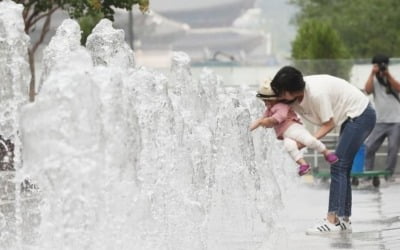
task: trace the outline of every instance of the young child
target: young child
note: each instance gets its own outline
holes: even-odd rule
[[[311,169],[309,164],[304,160],[302,152],[298,148],[298,146],[305,146],[314,149],[323,154],[326,160],[331,164],[332,164],[338,161],[338,157],[334,153],[330,152],[322,142],[310,134],[308,130],[303,126],[298,116],[288,104],[280,102],[270,86],[270,82],[266,81],[263,86],[260,87],[256,96],[262,100],[263,100],[267,108],[264,114],[264,117],[258,119],[251,124],[250,129],[252,131],[260,126],[269,127],[274,127],[277,137],[277,138],[284,141],[284,147],[299,166],[298,174],[301,176],[307,174]]]

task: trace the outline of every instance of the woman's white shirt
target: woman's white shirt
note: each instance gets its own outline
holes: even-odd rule
[[[293,109],[300,115],[316,125],[321,125],[333,118],[335,125],[340,126],[346,119],[360,116],[369,104],[369,98],[360,90],[343,79],[328,75],[312,75],[304,77],[305,87],[303,101],[293,104]]]

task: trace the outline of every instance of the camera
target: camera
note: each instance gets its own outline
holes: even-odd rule
[[[385,72],[388,68],[389,61],[390,61],[388,56],[381,54],[376,54],[372,59],[372,64],[377,64],[380,72]]]
[[[379,70],[379,71],[384,72],[387,70],[387,64],[383,62],[382,62],[378,64]]]

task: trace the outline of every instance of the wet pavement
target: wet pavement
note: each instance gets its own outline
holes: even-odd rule
[[[380,188],[373,187],[371,182],[361,181],[358,187],[353,187],[353,200],[352,233],[332,234],[318,236],[305,234],[306,229],[322,219],[326,213],[329,190],[329,183],[320,182],[315,184],[311,176],[306,176],[299,179],[298,183],[293,183],[284,195],[284,208],[280,216],[281,223],[271,237],[267,239],[262,234],[258,237],[247,235],[233,235],[228,232],[220,232],[216,235],[222,247],[216,247],[208,249],[219,249],[262,250],[266,249],[287,250],[315,250],[345,249],[366,250],[395,250],[400,249],[400,176],[397,177],[395,182],[386,182],[382,179]],[[21,186],[25,188],[29,187],[28,191],[22,192],[19,198],[22,206],[15,206],[15,184],[7,180],[14,179],[14,172],[6,175],[0,175],[0,189],[11,196],[1,196],[0,212],[4,215],[0,218],[0,232],[5,229],[8,233],[8,237],[1,239],[0,249],[15,249],[13,248],[2,248],[2,243],[12,245],[12,241],[20,241],[26,244],[22,249],[33,249],[34,243],[38,236],[38,231],[41,220],[38,197],[29,185]],[[18,223],[16,214],[18,210],[20,215]],[[4,226],[7,219],[7,227]]]
[[[287,195],[287,200],[283,214],[282,225],[288,234],[287,241],[285,245],[278,248],[293,249],[344,249],[393,250],[400,249],[400,179],[397,175],[396,182],[386,182],[382,179],[380,188],[374,188],[370,182],[362,181],[357,187],[353,187],[353,212],[351,217],[353,230],[353,233],[334,234],[319,236],[312,236],[304,234],[306,229],[322,219],[326,213],[327,209],[329,190],[329,183],[314,183],[311,176],[306,176],[296,188],[291,189]]]

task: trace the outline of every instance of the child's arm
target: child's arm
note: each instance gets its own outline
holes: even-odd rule
[[[278,122],[275,118],[271,117],[263,117],[258,119],[251,124],[250,129],[252,131],[260,126],[261,126],[265,127],[270,128],[278,124]]]

